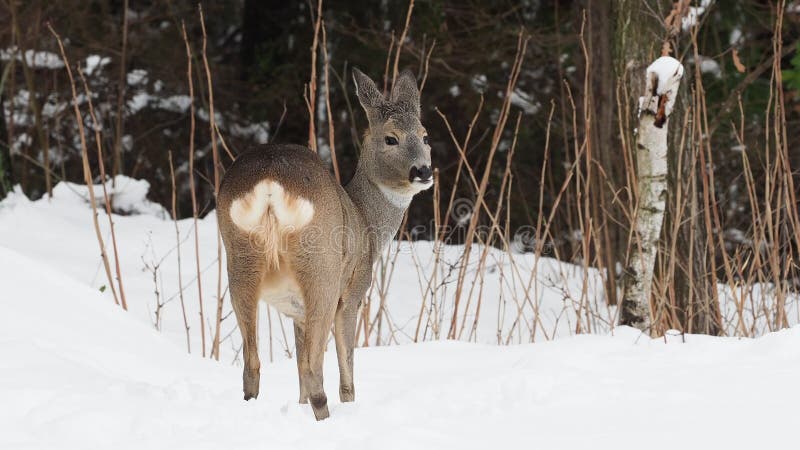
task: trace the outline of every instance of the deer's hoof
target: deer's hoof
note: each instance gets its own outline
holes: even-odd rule
[[[319,421],[329,418],[329,412],[327,404],[327,399],[324,393],[317,396],[311,396],[311,404],[316,420]]]
[[[355,399],[354,385],[349,385],[347,386],[340,386],[339,394],[341,402],[345,403],[348,402],[353,402]]]
[[[259,393],[259,373],[249,375],[245,375],[244,380],[243,386],[244,396],[244,400],[248,400],[257,398]]]

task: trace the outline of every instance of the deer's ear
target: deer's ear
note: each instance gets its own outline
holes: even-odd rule
[[[420,94],[415,77],[411,71],[406,69],[398,76],[392,88],[390,98],[391,102],[400,105],[402,108],[419,116],[420,114]]]
[[[353,68],[353,76],[356,93],[360,103],[371,120],[375,116],[377,111],[383,104],[385,100],[382,94],[377,88],[373,80],[356,68]]]

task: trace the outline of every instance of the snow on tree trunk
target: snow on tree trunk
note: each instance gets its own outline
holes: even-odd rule
[[[645,95],[639,98],[639,120],[636,156],[638,181],[637,204],[634,227],[636,232],[633,237],[630,262],[625,280],[620,323],[638,328],[643,331],[650,328],[650,303],[654,266],[665,210],[667,182],[668,120],[673,108],[684,69],[680,62],[671,57],[663,56],[654,61],[647,69]]]

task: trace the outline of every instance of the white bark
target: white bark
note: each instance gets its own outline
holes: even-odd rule
[[[640,99],[639,123],[636,154],[638,183],[637,208],[634,221],[635,233],[633,237],[630,264],[625,282],[620,319],[621,324],[635,327],[643,331],[650,328],[650,299],[652,288],[654,266],[664,215],[667,185],[668,118],[672,111],[683,72],[683,66],[672,57],[661,57],[648,67],[646,73],[646,93]]]

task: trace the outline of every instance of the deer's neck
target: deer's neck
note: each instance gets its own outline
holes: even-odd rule
[[[372,182],[367,175],[366,170],[360,162],[353,178],[347,185],[345,189],[355,206],[359,211],[366,225],[366,232],[369,239],[371,250],[371,261],[375,262],[387,245],[394,237],[402,221],[404,213],[411,199],[395,195]]]

